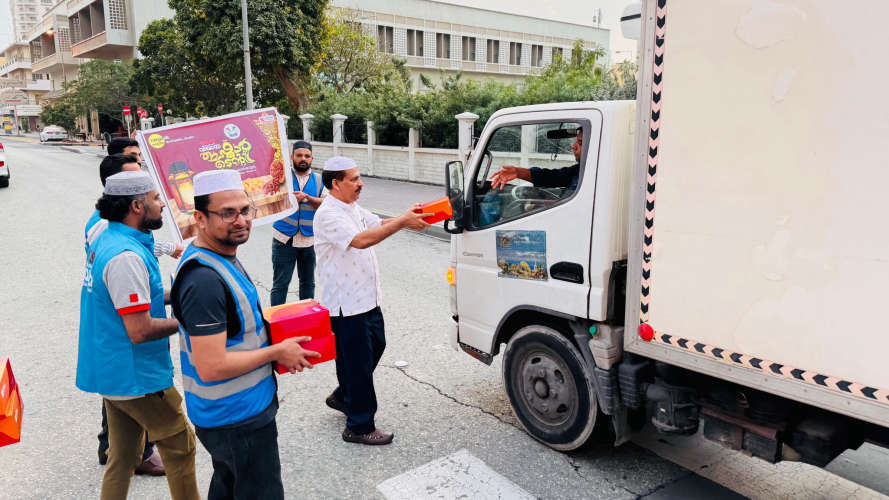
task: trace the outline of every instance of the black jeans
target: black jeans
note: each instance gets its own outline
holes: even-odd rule
[[[195,434],[211,456],[214,470],[209,489],[207,500],[238,499],[263,499],[275,500],[284,498],[275,416],[278,408],[277,398],[264,411],[257,415],[239,423],[213,428],[203,428],[195,426]]]
[[[273,239],[272,257],[273,271],[273,282],[270,297],[270,302],[272,306],[283,304],[287,302],[287,294],[295,266],[296,267],[299,283],[299,300],[314,298],[315,284],[314,280],[315,264],[315,254],[314,247],[297,248],[289,244],[285,244]]]
[[[105,407],[103,403],[101,414],[102,414],[101,430],[97,437],[99,442],[99,446],[98,451],[101,456],[107,456],[107,451],[109,447],[107,416]],[[142,457],[143,461],[147,460],[154,453],[154,444],[148,441],[146,436],[145,442],[145,446]]]
[[[357,315],[331,317],[331,327],[335,334],[336,356],[336,372],[339,385],[334,391],[334,397],[344,402],[347,418],[346,427],[356,434],[365,434],[375,430],[374,418],[377,408],[377,403],[373,380],[373,373],[384,351],[386,345],[383,316],[380,308],[376,306],[373,310]]]

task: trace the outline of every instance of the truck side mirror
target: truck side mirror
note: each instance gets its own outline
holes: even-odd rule
[[[451,161],[446,164],[445,181],[446,195],[449,199],[453,212],[452,220],[455,226],[450,227],[449,221],[445,221],[444,227],[446,231],[452,234],[456,234],[462,232],[464,225],[463,219],[465,210],[464,191],[464,178],[463,165],[462,161]]]

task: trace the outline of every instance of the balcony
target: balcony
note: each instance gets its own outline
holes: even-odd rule
[[[8,61],[2,66],[0,66],[0,77],[8,75],[12,72],[19,70],[31,70],[31,66],[32,66],[30,58],[22,58]]]
[[[32,63],[32,71],[40,73],[49,72],[54,72],[61,69],[65,65],[76,66],[79,62],[73,58],[69,52],[56,52],[37,60]]]
[[[32,92],[47,92],[51,90],[51,81],[47,79],[43,80],[28,80],[24,90]]]
[[[106,30],[71,45],[71,50],[72,56],[78,58],[83,58],[113,60],[115,59],[126,60],[132,59],[134,55],[135,44],[129,30]]]

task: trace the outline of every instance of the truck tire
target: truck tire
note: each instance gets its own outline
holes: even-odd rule
[[[590,438],[597,423],[599,411],[591,373],[578,349],[560,332],[548,326],[535,324],[523,327],[512,337],[505,350],[503,365],[504,385],[514,413],[528,434],[552,448],[561,451],[570,451],[583,446]]]

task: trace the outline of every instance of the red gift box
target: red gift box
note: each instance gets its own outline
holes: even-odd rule
[[[18,386],[12,372],[10,363],[8,358],[0,358],[0,446],[18,443],[20,439],[22,420],[23,405]]]
[[[449,219],[453,216],[453,210],[449,198],[445,197],[434,201],[419,205],[414,211],[416,213],[431,213],[432,215],[423,219],[427,224],[432,224]]]
[[[313,365],[334,359],[336,358],[335,338],[331,328],[329,311],[314,300],[309,299],[298,302],[269,307],[263,310],[264,315],[270,326],[270,339],[273,344],[281,343],[286,338],[307,336],[312,339],[300,344],[304,349],[321,353],[321,358],[307,358]],[[285,367],[277,366],[278,373],[290,373]]]

